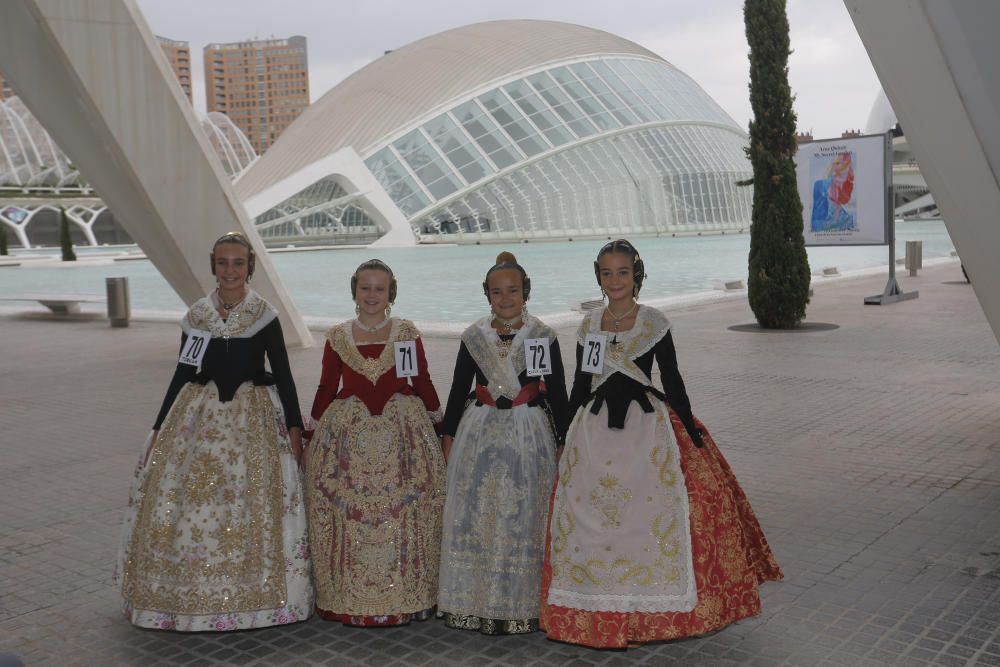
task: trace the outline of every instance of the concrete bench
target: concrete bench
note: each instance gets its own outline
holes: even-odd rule
[[[80,312],[80,303],[103,303],[107,300],[103,296],[92,294],[22,294],[18,295],[0,295],[0,301],[36,301],[47,307],[52,312],[59,315],[75,314]]]

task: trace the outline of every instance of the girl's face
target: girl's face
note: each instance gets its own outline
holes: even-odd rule
[[[215,275],[219,288],[226,290],[239,290],[245,285],[249,272],[249,249],[237,243],[219,243],[214,250],[214,267]]]
[[[633,275],[633,262],[631,257],[623,252],[614,251],[602,255],[598,260],[598,268],[601,287],[607,294],[610,301],[620,301],[632,298],[634,282]]]
[[[374,316],[383,314],[388,304],[389,298],[389,290],[391,279],[387,272],[377,269],[367,269],[359,271],[355,295],[355,301],[363,313]]]
[[[512,268],[494,270],[488,277],[488,291],[489,301],[495,314],[502,319],[512,319],[521,314],[524,303],[522,279],[519,270]]]

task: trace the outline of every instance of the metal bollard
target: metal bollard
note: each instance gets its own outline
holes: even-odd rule
[[[108,317],[112,327],[129,327],[130,315],[130,303],[127,277],[106,277],[107,306]]]
[[[904,266],[909,272],[909,276],[916,277],[918,269],[922,268],[922,241],[906,241],[905,246],[905,257]]]

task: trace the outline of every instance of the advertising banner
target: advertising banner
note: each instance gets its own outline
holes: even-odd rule
[[[886,134],[815,141],[800,144],[795,159],[798,188],[803,207],[805,245],[812,246],[884,245],[889,243],[891,181],[891,142]]]

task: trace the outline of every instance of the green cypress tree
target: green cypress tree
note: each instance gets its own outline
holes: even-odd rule
[[[744,11],[746,34],[750,49],[750,97],[754,120],[750,121],[748,155],[752,164],[754,189],[749,261],[748,292],[750,306],[760,326],[767,328],[789,329],[797,327],[804,317],[809,295],[810,272],[804,243],[802,205],[798,194],[794,163],[796,119],[792,106],[793,99],[788,82],[789,30],[785,0],[745,0]]]
[[[62,261],[76,261],[77,259],[73,247],[69,226],[69,222],[64,209],[60,208],[59,220],[60,242],[62,253]]]
[[[8,246],[6,230],[4,225],[0,223],[0,256],[8,256]]]

